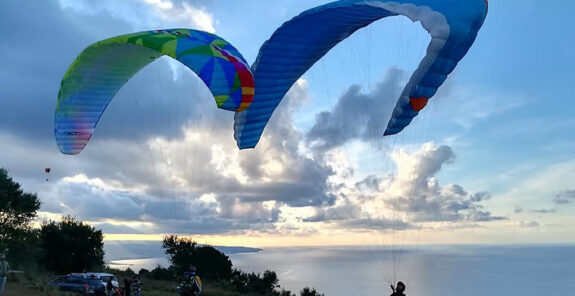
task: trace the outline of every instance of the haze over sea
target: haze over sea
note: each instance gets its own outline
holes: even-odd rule
[[[406,294],[410,296],[444,296],[455,295],[476,296],[495,295],[518,296],[540,295],[569,296],[575,295],[575,246],[567,245],[522,245],[520,246],[426,246],[404,247],[400,251],[389,248],[361,246],[357,247],[308,247],[266,248],[258,252],[257,249],[227,248],[222,249],[231,259],[235,268],[250,272],[262,272],[268,269],[277,272],[282,288],[297,292],[306,286],[314,287],[327,296],[368,295],[390,295],[389,281],[403,280],[407,285]],[[160,243],[134,243],[108,242],[106,248],[107,260],[113,263],[128,264],[136,271],[142,268],[150,269],[159,264],[167,267],[168,261],[162,254]],[[396,270],[394,279],[392,270]]]

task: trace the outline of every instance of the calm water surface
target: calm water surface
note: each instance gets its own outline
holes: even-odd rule
[[[404,248],[400,251],[379,247],[319,247],[297,248],[268,248],[256,253],[229,254],[235,267],[244,271],[261,273],[268,268],[277,272],[282,287],[295,292],[306,286],[314,287],[328,296],[367,295],[390,295],[389,282],[401,280],[407,283],[407,296],[479,296],[492,295],[523,296],[552,294],[556,296],[575,296],[575,246],[444,246],[440,247],[420,246],[414,249]],[[166,258],[138,258],[113,262],[131,264],[132,269],[153,268],[156,264],[167,265]]]

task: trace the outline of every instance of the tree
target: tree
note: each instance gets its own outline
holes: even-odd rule
[[[17,238],[12,240],[9,245],[9,250],[7,254],[7,258],[10,263],[12,268],[20,270],[26,270],[27,275],[30,275],[36,272],[40,272],[43,270],[37,260],[38,255],[40,251],[38,243],[38,235],[39,231],[37,229],[33,229],[21,234]]]
[[[74,218],[68,216],[62,218],[60,222],[51,221],[43,223],[40,230],[40,247],[42,250],[40,260],[44,267],[49,270],[59,274],[64,274],[74,272],[81,272],[85,270],[101,270],[104,264],[103,235],[101,230],[98,230]]]
[[[315,288],[310,289],[309,287],[305,287],[301,292],[300,290],[300,296],[324,296],[324,294],[321,294],[315,290]]]
[[[31,222],[36,218],[36,214],[41,204],[36,194],[28,193],[23,192],[20,184],[15,182],[8,175],[8,171],[0,167],[0,247],[2,250],[10,247],[16,244],[20,244],[23,240],[27,240],[30,234],[31,226]]]
[[[277,296],[295,296],[288,290],[282,289],[281,291],[277,291],[272,295]]]
[[[292,296],[288,291],[283,291],[279,292],[274,289],[279,288],[277,275],[274,271],[266,270],[263,275],[258,274],[254,273],[245,273],[236,269],[233,271],[231,283],[235,288],[237,292],[242,293],[249,293],[261,295],[285,295]]]
[[[148,269],[142,268],[138,271],[138,275],[141,277],[143,277],[149,275],[150,271]]]
[[[210,246],[199,245],[193,240],[186,238],[180,238],[174,235],[164,237],[162,245],[176,273],[181,274],[191,266],[195,266],[202,277],[206,278],[226,280],[231,279],[232,273],[232,264],[228,256]]]
[[[168,281],[173,280],[176,276],[175,272],[174,272],[173,268],[164,268],[159,265],[157,265],[154,269],[150,271],[147,275],[148,278],[156,280],[166,280]]]

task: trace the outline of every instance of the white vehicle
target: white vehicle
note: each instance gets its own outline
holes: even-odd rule
[[[105,285],[111,279],[113,287],[119,288],[119,283],[115,275],[108,273],[88,272],[83,274],[83,276],[89,279],[94,278],[102,280]]]

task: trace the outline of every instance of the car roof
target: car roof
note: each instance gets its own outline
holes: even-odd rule
[[[107,273],[91,272],[88,272],[84,273],[84,275],[89,276],[93,275],[96,276],[116,276],[113,274]]]

